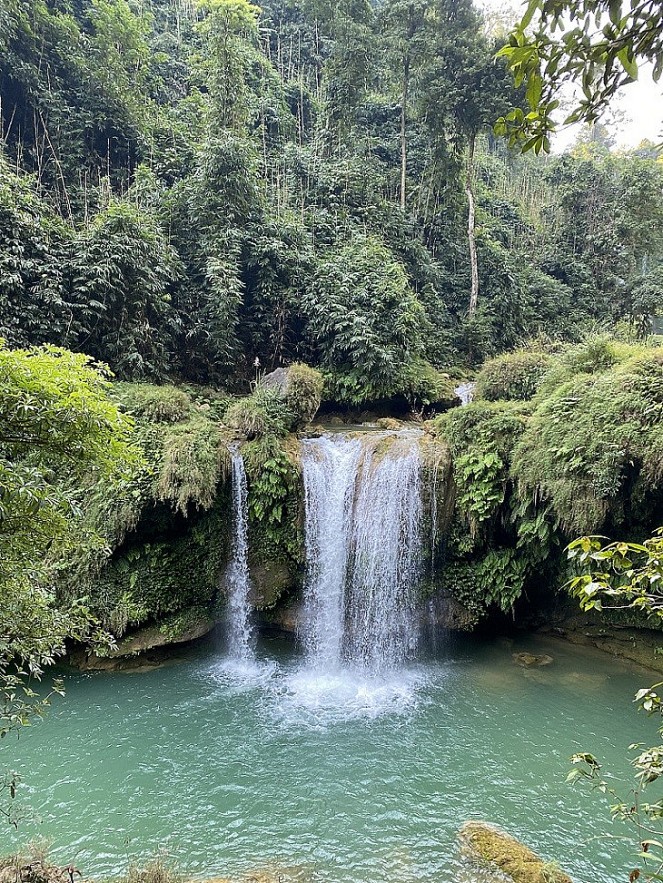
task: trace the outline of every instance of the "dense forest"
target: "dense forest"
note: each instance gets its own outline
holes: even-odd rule
[[[567,155],[537,159],[511,151],[491,134],[496,117],[524,101],[495,52],[504,36],[498,25],[483,21],[470,2],[267,2],[259,9],[244,2],[32,2],[1,5],[0,98],[2,129],[0,268],[0,334],[11,347],[48,342],[84,352],[109,364],[118,378],[131,380],[177,378],[242,390],[259,370],[301,360],[324,371],[330,399],[356,403],[403,394],[421,402],[436,401],[436,370],[462,370],[536,335],[576,340],[589,328],[621,323],[646,333],[661,296],[661,166],[650,146],[623,155],[609,152],[610,135],[599,125]]]

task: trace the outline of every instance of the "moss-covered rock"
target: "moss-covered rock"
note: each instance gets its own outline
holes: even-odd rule
[[[72,662],[78,667],[84,670],[112,670],[125,669],[135,664],[135,657],[163,647],[174,645],[189,643],[205,636],[215,628],[216,621],[207,608],[195,607],[164,618],[158,622],[129,634],[121,640],[103,656],[80,652],[72,656]],[[154,660],[150,658],[149,663],[154,664]]]
[[[144,512],[141,522],[92,581],[90,594],[95,612],[118,639],[127,631],[153,619],[158,619],[193,606],[209,606],[215,601],[230,552],[231,518],[227,493],[219,496],[211,511],[186,518],[174,515],[166,506],[152,507]]]
[[[250,395],[237,401],[229,407],[225,417],[225,423],[239,439],[253,440],[271,436],[280,437],[297,430],[311,421],[320,407],[323,379],[319,372],[301,363],[297,363],[286,368],[280,368],[262,378]]]
[[[471,821],[464,824],[459,833],[462,854],[468,861],[481,867],[495,868],[514,883],[572,883],[570,877],[553,863],[546,862],[525,845],[497,827],[485,822]]]
[[[524,668],[528,668],[546,666],[553,663],[553,657],[547,654],[538,655],[527,652],[520,652],[512,654],[513,661],[518,665]]]
[[[251,605],[258,610],[273,608],[282,597],[294,589],[297,585],[297,575],[289,561],[281,560],[260,560],[259,556],[256,554],[251,556],[249,566],[252,585],[252,591],[249,598]]]
[[[320,372],[302,363],[296,363],[288,367],[277,369],[263,378],[262,385],[277,390],[283,401],[284,405],[291,417],[291,422],[288,428],[293,431],[309,423],[314,417],[320,407],[323,387],[323,377]]]

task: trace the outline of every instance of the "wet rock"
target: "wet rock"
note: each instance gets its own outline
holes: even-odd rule
[[[528,652],[512,653],[512,658],[516,664],[526,668],[546,666],[553,663],[553,657],[546,654],[538,655],[532,654]]]
[[[162,664],[164,660],[145,655],[152,651],[174,645],[186,644],[203,637],[214,629],[216,622],[205,608],[192,608],[168,617],[150,626],[138,630],[121,639],[114,648],[110,650],[103,656],[78,651],[71,654],[70,660],[72,664],[83,670],[105,671],[155,668]]]
[[[484,821],[467,821],[460,830],[459,839],[462,858],[469,864],[489,874],[489,881],[507,881],[507,883],[572,883],[568,875],[554,864],[547,862],[522,843],[498,827]]]
[[[273,607],[283,595],[288,593],[296,586],[297,578],[288,563],[277,560],[257,561],[252,559],[249,564],[252,589],[249,595],[249,603],[258,610],[263,610]]]
[[[404,425],[403,421],[401,421],[395,418],[388,417],[384,417],[377,419],[376,424],[380,429],[393,431],[401,429]]]

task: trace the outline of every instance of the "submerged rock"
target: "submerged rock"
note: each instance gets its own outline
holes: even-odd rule
[[[507,883],[573,883],[568,875],[553,863],[547,862],[522,843],[496,826],[483,821],[467,821],[460,830],[459,837],[462,857],[472,865],[495,874],[492,878],[495,882],[503,880]]]
[[[535,667],[546,666],[553,663],[553,657],[546,654],[538,655],[532,654],[528,652],[512,653],[512,658],[516,664],[526,668]]]

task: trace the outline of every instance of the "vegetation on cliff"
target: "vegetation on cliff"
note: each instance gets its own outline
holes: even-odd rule
[[[492,602],[508,610],[531,582],[551,578],[564,561],[560,550],[579,532],[608,532],[624,536],[642,537],[663,517],[660,410],[663,402],[663,349],[622,342],[606,337],[592,337],[572,347],[517,351],[488,362],[481,370],[477,399],[467,407],[449,412],[433,422],[434,432],[450,445],[457,493],[455,514],[446,549],[452,565],[447,568],[450,589],[478,615]],[[480,397],[487,389],[489,402]]]

